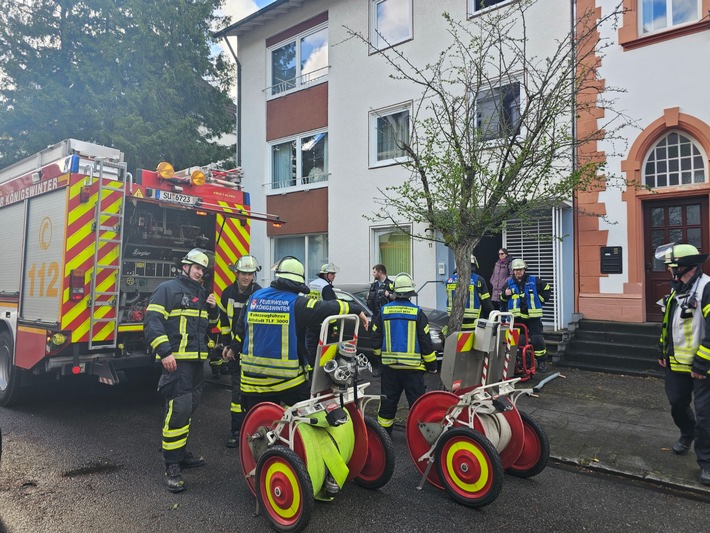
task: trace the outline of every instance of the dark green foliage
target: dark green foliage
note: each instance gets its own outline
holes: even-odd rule
[[[177,168],[231,158],[235,152],[234,147],[215,144],[221,135],[234,132],[234,105],[227,93],[234,73],[222,57],[214,57],[211,30],[224,23],[213,14],[222,0],[19,0],[9,4],[0,17],[0,168],[61,140],[70,137],[118,148],[125,153],[129,170],[155,167],[160,160],[168,160]]]

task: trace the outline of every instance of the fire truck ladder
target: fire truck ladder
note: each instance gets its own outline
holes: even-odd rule
[[[98,168],[98,195],[94,223],[95,241],[94,262],[94,271],[91,277],[89,348],[116,348],[119,318],[119,298],[122,261],[124,208],[127,188],[127,179],[104,180],[104,166],[125,168],[124,164],[111,163],[100,159],[93,168]],[[113,333],[109,336],[103,327],[109,324],[113,326]],[[120,193],[120,202],[116,203],[119,196],[115,193]],[[104,312],[105,307],[113,308]],[[99,336],[96,331],[98,325]]]

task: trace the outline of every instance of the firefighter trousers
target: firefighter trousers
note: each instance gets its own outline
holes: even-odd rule
[[[694,438],[694,445],[698,463],[701,468],[710,469],[710,379],[707,378],[703,380],[692,378],[689,372],[674,372],[667,368],[665,379],[665,389],[671,408],[671,415],[681,434],[681,438],[689,440]],[[695,410],[694,414],[690,403],[694,403]]]
[[[202,391],[204,372],[204,361],[177,361],[177,371],[170,373],[164,370],[159,380],[158,389],[165,400],[165,411],[162,432],[162,447],[163,457],[166,464],[177,463],[183,460],[188,438],[191,418],[199,403]]]
[[[404,391],[410,408],[418,398],[426,392],[426,387],[424,379],[424,372],[420,370],[407,370],[395,369],[383,364],[381,380],[381,393],[382,397],[378,417],[378,424],[391,433],[395,419],[397,408],[402,392]]]
[[[245,412],[242,405],[242,400],[240,386],[240,364],[236,361],[229,361],[228,369],[231,379],[231,403],[230,407],[231,423],[231,431],[232,435],[237,435],[241,430],[242,424],[245,416]]]
[[[530,342],[534,349],[536,359],[541,359],[545,360],[547,354],[545,340],[543,334],[543,330],[542,319],[539,317],[532,317],[528,318],[516,318],[515,321],[519,321],[527,327]]]

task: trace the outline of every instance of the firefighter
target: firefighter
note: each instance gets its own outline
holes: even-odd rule
[[[408,273],[400,273],[393,279],[393,288],[395,300],[382,306],[372,325],[372,346],[375,355],[381,357],[382,363],[381,390],[382,398],[378,416],[378,423],[391,435],[399,400],[403,390],[410,408],[418,398],[426,392],[423,372],[437,373],[437,362],[429,331],[427,316],[418,306],[411,302],[409,298],[416,295],[414,282]]]
[[[543,314],[542,305],[550,298],[551,286],[538,277],[526,273],[527,265],[523,259],[514,259],[511,264],[513,274],[508,280],[507,285],[501,294],[501,302],[507,302],[507,308],[513,315],[516,322],[520,322],[527,327],[535,354],[536,370],[541,373],[547,373],[547,354],[543,331],[542,318]]]
[[[656,249],[656,258],[661,255],[674,277],[671,293],[664,299],[664,310],[660,343],[661,353],[658,363],[666,369],[665,378],[665,390],[670,404],[673,421],[680,430],[680,439],[671,447],[674,454],[686,455],[694,442],[697,461],[700,468],[700,484],[710,485],[710,381],[707,377],[710,373],[710,277],[702,273],[702,266],[709,254],[700,254],[695,246],[688,244],[669,244]],[[690,403],[694,401],[695,415]]]
[[[318,277],[309,284],[310,291],[307,297],[317,300],[324,300],[329,301],[337,298],[332,285],[337,273],[339,272],[339,268],[332,263],[322,265]],[[320,324],[307,329],[306,336],[306,344],[309,356],[308,360],[311,367],[314,363],[320,334]],[[329,332],[331,336],[337,335],[337,328],[331,326]]]
[[[185,488],[185,483],[180,469],[204,466],[204,457],[194,455],[186,450],[191,418],[197,407],[201,396],[204,371],[204,362],[210,352],[207,343],[208,328],[217,325],[219,314],[214,294],[208,292],[202,284],[203,277],[209,265],[208,255],[201,249],[194,248],[183,257],[178,277],[161,283],[154,292],[147,307],[144,323],[145,338],[161,363],[163,371],[157,387],[165,399],[165,411],[162,433],[162,448],[166,471],[166,481],[169,492],[182,492]]]
[[[255,276],[262,268],[252,255],[244,255],[234,264],[229,266],[230,271],[237,273],[235,281],[223,291],[219,304],[220,312],[220,342],[222,346],[221,357],[226,362],[231,381],[232,396],[230,409],[231,417],[231,433],[226,445],[230,448],[238,447],[240,431],[245,414],[242,409],[239,379],[239,361],[236,357],[228,361],[227,356],[233,337],[233,332],[246,303],[251,295],[262,287],[255,282]]]
[[[235,337],[226,356],[231,359],[240,353],[241,365],[240,385],[242,397],[242,406],[245,411],[262,402],[292,405],[309,397],[307,350],[305,344],[305,332],[309,327],[321,324],[327,316],[342,314],[358,314],[363,325],[367,329],[367,317],[359,305],[338,300],[328,301],[318,301],[302,295],[310,292],[305,282],[303,265],[296,257],[286,256],[274,266],[275,278],[271,285],[252,294],[246,306],[244,316],[236,324]]]
[[[336,296],[333,287],[333,282],[340,269],[332,263],[329,263],[322,266],[316,278],[308,284],[310,289],[308,296],[313,299],[320,300],[335,300]]]
[[[493,306],[487,285],[484,279],[476,273],[478,268],[478,263],[475,255],[470,255],[471,271],[470,282],[468,286],[468,292],[461,329],[465,331],[474,329],[476,320],[481,316],[488,317],[489,313],[493,310]],[[456,271],[447,281],[446,289],[447,293],[447,311],[450,316],[452,308],[458,281],[458,275]]]

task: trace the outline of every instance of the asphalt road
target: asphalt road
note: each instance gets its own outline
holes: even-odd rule
[[[162,400],[153,390],[101,386],[90,382],[41,389],[30,401],[15,409],[0,409],[3,449],[0,467],[0,532],[179,532],[267,531],[264,519],[254,515],[255,499],[245,485],[235,450],[224,447],[229,425],[229,391],[209,382],[193,423],[189,448],[206,456],[206,467],[185,471],[188,489],[182,494],[171,494],[164,488],[160,443]],[[535,478],[525,480],[505,475],[502,493],[494,503],[478,511],[458,505],[447,494],[428,485],[417,492],[419,477],[408,454],[403,432],[395,431],[394,438],[397,460],[394,477],[384,488],[373,492],[349,483],[334,502],[317,504],[307,532],[339,532],[539,531],[702,531],[707,529],[707,503],[612,477],[593,475],[552,464]]]

